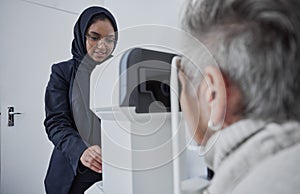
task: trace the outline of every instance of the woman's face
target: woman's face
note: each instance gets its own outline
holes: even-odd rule
[[[111,54],[115,44],[115,36],[114,29],[111,23],[108,19],[104,19],[106,20],[98,20],[89,27],[86,33],[86,47],[88,55],[95,61],[97,62],[101,62],[104,60]]]

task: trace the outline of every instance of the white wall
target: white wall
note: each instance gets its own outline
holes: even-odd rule
[[[116,17],[121,30],[127,27],[131,27],[137,25],[152,24],[169,25],[167,26],[180,27],[180,19],[179,15],[181,14],[183,2],[186,0],[150,0],[152,1],[146,0],[105,0],[104,5],[111,10]]]
[[[25,2],[38,5],[47,7],[51,9],[56,9],[65,12],[73,13],[77,14],[81,13],[81,12],[85,7],[93,5],[102,5],[104,4],[104,0],[20,0]]]

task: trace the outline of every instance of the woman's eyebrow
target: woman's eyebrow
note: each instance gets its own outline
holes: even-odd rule
[[[116,36],[114,34],[110,34],[105,37],[113,38]]]
[[[100,36],[102,35],[96,32],[92,31],[88,33],[91,33],[89,34]]]

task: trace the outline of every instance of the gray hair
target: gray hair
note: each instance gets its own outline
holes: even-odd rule
[[[221,71],[238,86],[243,95],[243,116],[250,118],[255,118],[269,120],[274,120],[279,122],[291,119],[296,120],[300,120],[300,107],[296,100],[300,98],[300,36],[300,0],[204,0],[202,1],[189,1],[184,14],[183,23],[183,28],[199,40],[204,42],[208,39],[213,40],[208,47],[219,66]],[[191,66],[183,68],[193,68]]]

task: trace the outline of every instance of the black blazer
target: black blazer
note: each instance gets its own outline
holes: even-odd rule
[[[54,147],[51,158],[45,181],[46,192],[56,194],[67,194],[70,188],[76,173],[79,160],[83,152],[87,147],[80,136],[76,128],[72,113],[72,88],[78,66],[75,60],[71,58],[71,60],[53,65],[51,75],[46,89],[45,102],[46,118],[44,123],[48,137],[53,143],[55,147]]]

